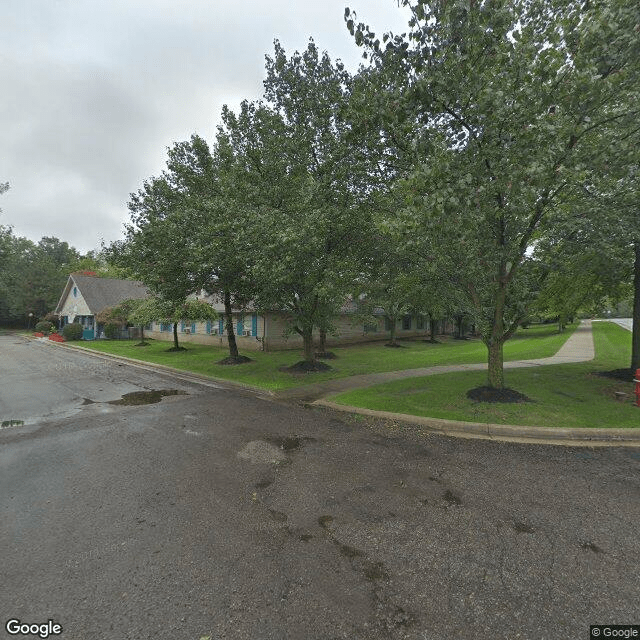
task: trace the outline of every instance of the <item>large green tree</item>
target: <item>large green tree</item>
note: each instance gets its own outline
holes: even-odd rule
[[[251,277],[250,262],[258,249],[260,240],[255,219],[238,199],[233,167],[234,157],[227,138],[221,131],[212,150],[202,137],[193,134],[190,140],[175,144],[169,151],[167,177],[173,190],[180,196],[182,203],[174,214],[181,228],[187,231],[190,255],[182,267],[191,272],[198,287],[219,299],[225,306],[225,322],[229,351],[228,363],[244,363],[248,358],[240,356],[235,337],[232,308],[244,308],[255,296],[255,286]]]
[[[339,62],[334,64],[326,53],[320,54],[312,40],[305,51],[288,56],[276,41],[274,57],[267,57],[264,103],[243,103],[238,115],[226,110],[221,135],[227,139],[235,159],[238,204],[250,208],[253,226],[260,231],[253,256],[252,272],[257,283],[256,301],[260,308],[284,312],[289,317],[291,329],[303,338],[305,364],[309,370],[317,366],[313,341],[314,329],[326,330],[331,324],[330,315],[340,308],[363,265],[358,256],[363,246],[362,238],[369,232],[365,210],[358,199],[361,163],[353,162],[360,149],[349,141],[351,130],[347,109],[351,84],[350,76]]]
[[[597,144],[595,154],[588,157],[581,150],[616,133],[638,112],[638,8],[620,0],[587,2],[568,0],[492,0],[481,2],[401,2],[414,12],[406,36],[384,36],[381,41],[347,11],[347,24],[359,43],[365,44],[377,64],[394,70],[399,81],[394,94],[397,98],[392,118],[412,124],[407,128],[416,149],[423,149],[422,162],[415,167],[412,182],[414,200],[402,213],[405,223],[428,239],[435,255],[444,256],[452,267],[452,274],[473,305],[481,336],[488,349],[488,384],[496,389],[504,386],[503,347],[527,312],[527,305],[535,298],[545,274],[530,256],[540,238],[557,233],[558,207],[568,190],[584,181],[590,166],[604,170],[615,151],[609,146]]]
[[[199,293],[199,284],[197,276],[189,267],[193,259],[193,246],[189,227],[184,225],[184,197],[173,188],[169,175],[148,179],[137,193],[131,195],[129,206],[131,221],[126,226],[125,239],[111,244],[106,251],[110,262],[126,269],[147,286],[152,294],[151,306],[162,314],[155,319],[169,319],[174,325],[174,348],[178,350],[177,324],[181,319],[175,315],[184,307],[190,295]]]
[[[15,236],[9,227],[0,227],[0,322],[12,324],[22,324],[30,314],[36,319],[44,316],[54,308],[59,299],[69,274],[80,257],[79,253],[67,243],[53,237],[43,237],[37,244],[23,237]]]

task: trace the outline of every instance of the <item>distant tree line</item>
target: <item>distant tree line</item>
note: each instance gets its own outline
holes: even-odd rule
[[[14,234],[11,227],[0,225],[0,325],[23,328],[29,325],[34,326],[37,321],[45,318],[55,309],[70,273],[75,271],[88,270],[105,275],[112,274],[113,270],[96,250],[83,255],[65,242],[53,237],[44,237],[37,243]]]

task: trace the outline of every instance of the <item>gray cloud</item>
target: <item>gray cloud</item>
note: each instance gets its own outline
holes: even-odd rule
[[[90,0],[9,0],[0,23],[0,86],[4,97],[0,104],[0,182],[8,180],[12,189],[0,198],[0,223],[13,225],[16,233],[37,240],[44,235],[54,235],[84,251],[98,247],[100,237],[110,241],[120,237],[130,191],[136,191],[147,177],[160,173],[165,162],[167,146],[196,132],[212,140],[222,105],[237,106],[242,99],[260,97],[265,55],[271,52],[274,37],[289,51],[304,48],[311,35],[319,46],[355,70],[361,56],[343,24],[344,0],[286,2],[282,0],[233,2],[221,0],[112,0],[100,3]],[[399,30],[406,24],[406,15],[390,0],[349,3],[372,27]]]

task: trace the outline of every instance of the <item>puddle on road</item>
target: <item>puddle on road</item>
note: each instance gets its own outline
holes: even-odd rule
[[[128,406],[137,405],[145,405],[160,402],[161,398],[166,396],[183,395],[189,395],[184,391],[173,389],[138,391],[125,394],[118,400],[109,401],[108,404],[117,405],[124,405]]]

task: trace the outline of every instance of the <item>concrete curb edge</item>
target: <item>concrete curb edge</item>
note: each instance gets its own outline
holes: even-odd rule
[[[593,429],[585,428],[563,429],[551,427],[543,427],[464,422],[367,409],[339,404],[324,399],[320,399],[308,404],[312,406],[321,406],[344,412],[354,413],[367,416],[416,424],[430,432],[442,435],[500,441],[573,446],[625,446],[640,447],[640,429]]]

